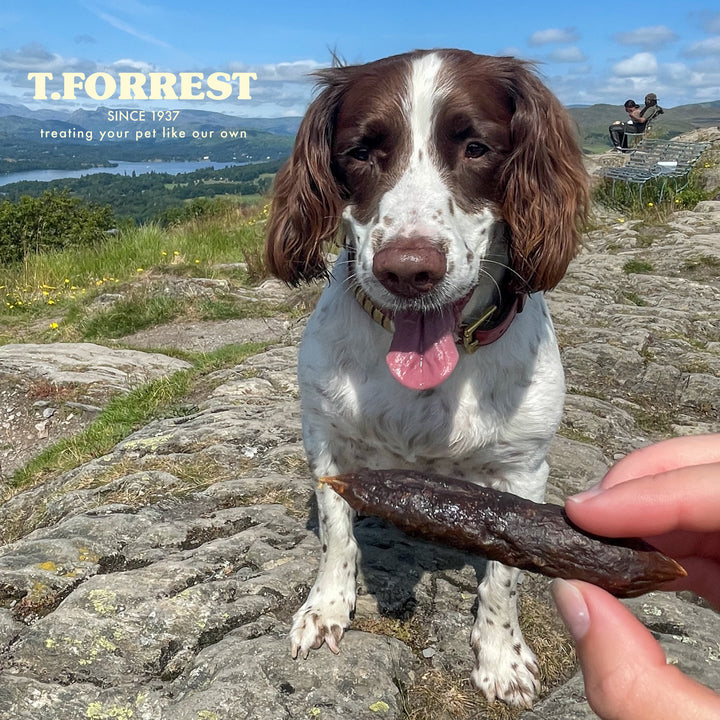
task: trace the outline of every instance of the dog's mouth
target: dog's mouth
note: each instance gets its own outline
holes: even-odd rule
[[[393,313],[393,320],[395,328],[389,351],[386,356],[386,363],[393,377],[404,386],[414,390],[426,390],[436,387],[445,381],[453,372],[459,360],[459,354],[457,344],[457,330],[461,312],[471,296],[472,292],[459,301],[436,310],[420,311],[411,309],[399,310]]]

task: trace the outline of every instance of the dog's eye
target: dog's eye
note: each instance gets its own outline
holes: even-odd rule
[[[368,161],[370,158],[370,149],[364,146],[356,146],[347,151],[347,154],[351,157],[359,161],[364,162]]]
[[[488,152],[489,148],[485,145],[479,142],[475,141],[471,141],[466,145],[465,152],[465,157],[472,159],[479,158]]]

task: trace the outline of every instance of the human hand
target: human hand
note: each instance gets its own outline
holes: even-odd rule
[[[644,448],[626,457],[610,470],[598,487],[567,499],[566,511],[571,520],[587,531],[609,537],[640,536],[681,563],[688,572],[688,577],[670,584],[667,589],[692,589],[720,610],[720,434],[675,439]],[[662,649],[637,619],[617,600],[597,587],[577,581],[555,581],[553,591],[559,610],[576,643],[590,705],[602,718],[620,720],[672,720],[682,717],[707,719],[720,717],[720,696],[667,664]]]

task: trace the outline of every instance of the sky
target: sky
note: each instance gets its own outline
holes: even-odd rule
[[[555,3],[527,0],[474,0],[470,2],[367,0],[363,2],[279,0],[220,1],[158,0],[28,0],[4,3],[0,11],[0,103],[19,103],[31,108],[124,107],[179,109],[192,107],[248,117],[301,116],[312,96],[313,82],[308,73],[331,64],[333,52],[352,65],[419,48],[456,47],[491,55],[511,55],[536,62],[539,75],[565,105],[614,104],[620,107],[628,97],[641,101],[647,92],[656,92],[663,107],[720,100],[720,12],[716,0],[654,0],[648,3]],[[78,80],[79,88],[68,93],[62,83],[65,73],[84,73],[86,80],[100,72],[114,77],[131,72],[144,74],[150,88],[150,73],[196,73],[203,79],[188,93],[205,98],[121,101],[116,93],[99,102],[92,98],[107,92],[103,75],[91,87]],[[209,102],[207,80],[212,73],[255,73],[256,79],[246,75],[250,97],[241,97],[240,79],[227,81]],[[29,73],[49,73],[43,100]],[[61,96],[52,101],[51,90]]]

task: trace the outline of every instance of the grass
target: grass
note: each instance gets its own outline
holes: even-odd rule
[[[222,207],[220,214],[206,216],[167,230],[153,224],[123,230],[106,241],[90,247],[66,249],[60,252],[31,255],[21,264],[0,269],[0,291],[4,292],[4,303],[0,294],[0,325],[11,319],[34,319],[81,304],[101,293],[115,292],[118,286],[144,276],[152,269],[167,273],[199,276],[215,274],[214,265],[235,264],[249,258],[255,277],[245,270],[242,280],[258,280],[264,269],[256,260],[263,242],[262,233],[267,209],[234,205]]]
[[[172,321],[182,313],[183,305],[179,298],[159,295],[151,295],[140,298],[124,298],[113,303],[109,309],[89,316],[78,319],[81,339],[90,341],[94,340],[119,338],[146,328]]]
[[[527,713],[524,709],[511,707],[500,701],[489,703],[470,683],[469,677],[426,665],[418,674],[417,681],[408,687],[400,686],[404,713],[407,720],[468,720],[472,718],[485,718],[489,720],[516,720]],[[577,667],[575,653],[570,639],[548,600],[535,597],[530,592],[522,592],[519,597],[520,605],[520,623],[524,636],[537,655],[541,682],[541,696],[545,696],[549,691],[572,676]],[[417,647],[423,646],[422,630],[413,626],[412,621],[399,622],[382,619],[387,626],[362,628],[396,637],[406,643],[417,652]]]
[[[228,292],[226,296],[200,297],[182,291],[184,277],[224,278],[231,285],[254,283],[268,276],[263,257],[263,232],[268,207],[225,204],[218,205],[217,212],[168,229],[153,225],[126,229],[94,246],[30,256],[21,264],[0,268],[0,344],[11,342],[94,341],[118,338],[180,317],[195,320],[265,317],[290,309],[259,303],[241,303]]]
[[[648,306],[650,304],[635,292],[629,291],[623,291],[622,294],[623,299],[629,304],[631,304],[640,307]]]
[[[650,262],[636,259],[632,259],[623,264],[623,271],[627,274],[648,274],[653,272],[655,268]]]
[[[709,255],[700,255],[695,257],[686,259],[682,264],[681,269],[686,275],[686,276],[695,280],[715,280],[720,274],[720,257]]]
[[[651,179],[642,185],[642,197],[637,184],[608,180],[598,183],[593,192],[594,200],[604,206],[626,213],[630,218],[650,221],[661,224],[667,221],[675,210],[691,209],[702,200],[708,199],[709,195],[701,188],[697,171],[690,174],[687,186],[677,192],[661,178]]]

